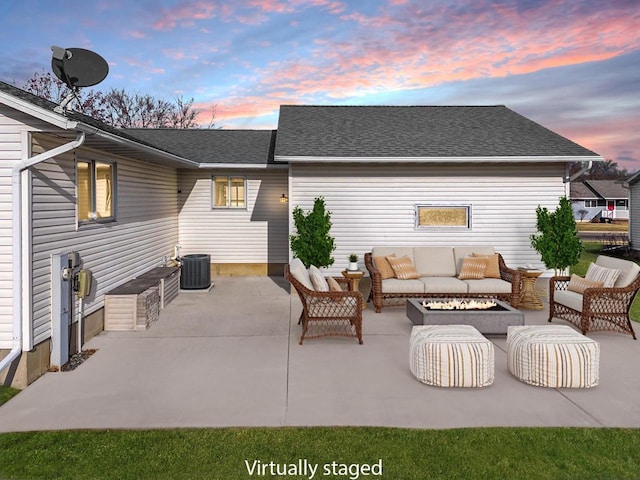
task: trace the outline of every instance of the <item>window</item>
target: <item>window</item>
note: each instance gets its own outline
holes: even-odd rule
[[[445,227],[462,228],[471,229],[471,205],[416,205],[416,227],[426,227],[430,228],[437,227]]]
[[[621,210],[627,210],[628,208],[628,200],[624,199],[617,199],[619,200],[615,200],[615,205],[616,209]]]
[[[584,206],[587,208],[592,208],[597,207],[597,201],[595,200],[585,200],[584,202]]]
[[[214,176],[212,184],[213,191],[212,194],[212,208],[246,208],[246,177],[238,177]]]
[[[103,162],[90,160],[88,161],[78,161],[76,167],[77,195],[77,214],[79,222],[114,220],[115,165]]]

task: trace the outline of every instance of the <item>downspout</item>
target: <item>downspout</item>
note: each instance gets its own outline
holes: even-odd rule
[[[593,162],[594,161],[586,161],[588,162],[583,162],[583,165],[581,169],[572,175],[566,177],[566,182],[570,182],[574,180],[582,175],[586,172],[591,169]]]
[[[12,184],[12,228],[13,236],[12,240],[13,246],[13,347],[9,354],[0,361],[0,373],[9,366],[22,352],[22,287],[23,275],[22,252],[22,173],[29,168],[37,164],[59,155],[78,148],[85,142],[85,132],[77,132],[76,139],[70,142],[39,154],[33,157],[22,160],[13,167]]]

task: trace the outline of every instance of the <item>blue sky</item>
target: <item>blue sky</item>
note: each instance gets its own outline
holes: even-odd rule
[[[217,128],[276,128],[279,104],[463,105],[505,105],[632,171],[640,169],[640,1],[636,0],[530,0],[520,1],[498,0],[371,0],[349,1],[319,0],[249,0],[245,1],[119,0],[4,0],[0,3],[1,45],[0,80],[22,87],[33,72],[50,71],[51,45],[92,49],[109,62],[110,73],[99,89],[122,88],[171,100],[176,96],[193,97],[201,113],[199,120],[207,125],[215,108]]]

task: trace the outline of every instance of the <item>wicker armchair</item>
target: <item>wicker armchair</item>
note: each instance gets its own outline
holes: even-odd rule
[[[285,265],[284,274],[285,278],[295,289],[301,301],[303,307],[298,323],[302,325],[302,331],[299,344],[302,345],[305,338],[316,338],[328,336],[356,337],[361,345],[363,344],[362,333],[362,294],[358,291],[352,291],[348,290],[321,292],[308,289],[291,274],[289,265]],[[350,289],[350,282],[344,278],[334,278],[338,283]]]
[[[587,288],[581,295],[567,290],[570,279],[568,276],[555,276],[550,279],[549,288],[549,323],[555,317],[563,319],[577,326],[583,334],[596,331],[614,331],[630,335],[636,340],[636,335],[629,317],[629,311],[632,303],[640,287],[640,275],[633,271],[636,275],[634,280],[623,286],[608,288]]]

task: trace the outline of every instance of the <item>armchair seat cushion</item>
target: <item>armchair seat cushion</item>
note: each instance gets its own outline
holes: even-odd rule
[[[385,293],[423,293],[425,289],[424,283],[418,279],[413,279],[403,280],[395,278],[388,279],[382,280],[382,288]]]
[[[310,298],[308,305],[308,313],[310,317],[350,317],[355,315],[357,306],[361,308],[356,299],[352,297],[348,297],[341,300],[335,300],[327,298]]]
[[[454,277],[421,277],[420,281],[423,283],[425,292],[434,293],[455,293],[466,294],[468,291],[468,287],[465,282]]]
[[[485,293],[489,294],[494,293],[503,293],[507,294],[511,292],[512,288],[511,283],[504,280],[493,278],[483,278],[485,279],[473,280],[464,280],[468,287],[468,293]]]
[[[582,312],[583,304],[583,295],[579,293],[572,291],[559,290],[554,293],[554,301],[558,303],[574,310],[578,312]]]

